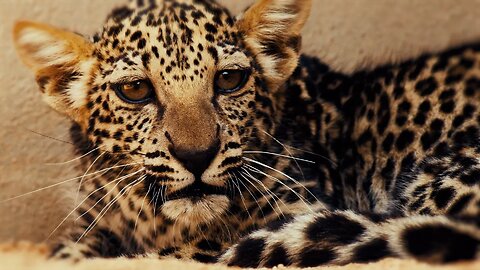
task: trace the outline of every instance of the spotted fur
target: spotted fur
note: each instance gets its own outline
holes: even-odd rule
[[[235,19],[227,10],[211,0],[138,0],[113,10],[101,31],[90,41],[79,35],[41,24],[26,22],[18,23],[14,31],[16,46],[23,61],[34,70],[42,95],[49,105],[72,120],[71,134],[86,171],[79,183],[83,199],[76,210],[78,223],[51,252],[55,258],[74,258],[133,256],[160,258],[173,257],[247,267],[284,265],[307,266],[373,261],[386,257],[402,257],[434,262],[446,262],[479,258],[480,249],[480,45],[471,45],[435,55],[427,55],[402,64],[349,75],[336,73],[317,59],[300,54],[300,32],[308,16],[310,0],[261,0]],[[154,98],[143,104],[128,103],[118,96],[118,84],[145,79],[155,90]],[[230,69],[249,69],[249,79],[240,90],[230,93],[220,93],[213,88],[217,72]]]

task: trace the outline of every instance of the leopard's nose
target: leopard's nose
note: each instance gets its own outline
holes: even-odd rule
[[[203,173],[210,165],[217,154],[220,148],[220,141],[216,138],[209,147],[205,149],[188,149],[177,147],[173,143],[169,146],[169,150],[170,154],[180,162],[184,167],[186,169],[194,175],[196,180],[200,180]]]

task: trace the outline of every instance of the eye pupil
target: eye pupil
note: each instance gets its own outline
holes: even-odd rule
[[[137,90],[141,88],[142,84],[142,82],[138,81],[133,83],[135,89]]]

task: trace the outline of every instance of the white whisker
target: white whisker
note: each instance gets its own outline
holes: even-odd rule
[[[279,218],[280,216],[280,214],[277,212],[275,207],[271,204],[269,200],[261,190],[253,183],[249,180],[242,174],[241,174],[244,180],[248,182],[251,185],[264,197],[267,203],[272,209],[276,214]],[[270,197],[271,198],[275,198],[273,197],[267,192],[267,193]],[[281,214],[283,217],[283,213]],[[275,202],[277,201],[275,200],[274,200]],[[277,205],[278,207],[278,204]]]
[[[248,154],[266,154],[281,157],[287,158],[304,162],[308,163],[315,164],[315,162],[310,160],[305,159],[291,156],[280,154],[275,153],[271,152],[261,151],[243,151],[243,153]]]
[[[90,173],[86,175],[79,176],[69,179],[44,187],[19,195],[0,201],[0,203],[4,203],[7,202],[39,192],[51,188],[70,182],[80,179],[85,176],[89,176],[98,174],[112,169],[126,166],[130,166],[138,164],[139,163],[132,163],[130,164],[122,165],[106,168],[96,172]]]
[[[315,212],[311,209],[309,204],[307,202],[306,204],[306,199],[300,194],[287,185],[277,178],[266,173],[250,165],[246,164],[244,165],[254,172],[260,173],[261,174],[273,180],[282,185],[295,194],[305,205],[313,214]]]
[[[270,137],[284,148],[287,152],[289,156],[293,158],[293,156],[289,149],[282,143],[272,135],[270,134],[266,131],[262,130],[266,135]],[[302,176],[302,177],[305,182],[305,177],[303,171],[300,166],[296,159],[293,159]]]
[[[259,165],[274,171],[282,175],[288,179],[292,181],[296,184],[302,186],[311,196],[317,200],[317,202],[321,202],[311,191],[298,181],[286,174],[272,167],[257,161],[249,158],[242,158],[250,162],[252,162]]]
[[[106,152],[102,152],[90,165],[87,169],[82,177],[79,182],[75,199],[75,203],[77,203],[79,194],[80,192],[81,186],[85,177],[85,176],[94,165]]]
[[[106,205],[103,208],[92,222],[79,237],[76,242],[77,243],[97,225],[100,220],[116,202],[124,193],[126,193],[127,189],[129,190],[137,185],[142,182],[145,177],[146,176],[141,176],[141,177],[131,183],[127,185],[119,191],[119,193]]]
[[[146,192],[142,202],[141,207],[137,215],[135,222],[134,231],[133,233],[134,235],[138,224],[138,220],[142,211],[143,211],[143,206],[144,208],[145,201],[152,187],[152,183],[151,183],[148,188],[147,192]]]
[[[98,147],[96,148],[91,150],[85,154],[71,160],[63,162],[55,163],[47,163],[44,165],[62,165],[71,163],[81,159],[89,155],[97,150],[101,148],[102,147]]]
[[[108,192],[103,196],[93,205],[87,210],[82,214],[77,217],[76,220],[78,220],[81,218],[93,209],[111,193],[112,193],[117,186],[122,182],[122,180],[126,179],[135,175],[142,171],[143,169],[134,172],[111,181],[109,183],[117,182],[115,186]]]
[[[154,234],[156,237],[157,233],[157,229],[156,222],[157,217],[156,214],[156,210],[158,202],[158,198],[160,197],[161,193],[161,186],[159,189],[155,191],[152,198],[149,203],[150,204],[152,205],[153,211],[153,224]]]
[[[243,182],[238,180],[238,177],[237,179],[238,183],[242,185],[247,191],[254,200],[258,207],[260,212],[261,212],[263,218],[266,223],[266,218],[261,206],[260,205],[257,198],[255,197],[251,191]]]
[[[251,215],[248,210],[248,208],[245,201],[244,197],[240,188],[232,177],[228,171],[228,173],[229,177],[232,183],[237,189],[238,190],[241,197],[242,202],[247,213],[250,219],[253,220]],[[238,178],[235,177],[237,180],[238,182]]]
[[[245,177],[247,176],[254,181],[260,184],[270,196],[271,197],[275,198],[277,200],[274,200],[277,207],[282,213],[282,217],[283,216],[283,212],[280,207],[278,203],[279,200],[286,208],[288,208],[284,202],[272,191],[260,180],[252,176],[249,171],[245,168],[242,167],[242,169],[244,172],[245,173],[241,173],[243,177]]]
[[[87,195],[73,210],[69,212],[65,218],[60,222],[48,236],[46,240],[49,240],[53,234],[57,231],[66,220],[87,200],[95,193],[102,189],[106,188],[106,187],[111,184],[116,180],[112,181],[111,181],[100,187],[96,189]],[[101,175],[95,177],[95,178],[100,177],[105,174],[101,174]]]
[[[299,148],[288,145],[280,142],[270,134],[267,132],[258,128],[257,129],[262,132],[263,132],[268,136],[275,140],[275,141],[279,143],[286,149],[291,149],[306,153],[319,157],[331,163],[333,166],[338,167],[337,163],[328,157],[317,153]]]

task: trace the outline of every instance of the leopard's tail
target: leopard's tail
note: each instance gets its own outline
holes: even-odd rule
[[[472,260],[480,258],[480,217],[460,219],[442,216],[381,217],[383,216],[358,214],[351,211],[335,211],[318,214],[304,215],[275,226],[257,231],[245,238],[225,253],[220,260],[228,265],[246,267],[255,267],[259,266],[272,267],[279,264],[305,267],[332,264],[341,265],[354,262],[367,262],[374,261],[387,257],[412,258],[433,263],[441,263],[465,260]]]

